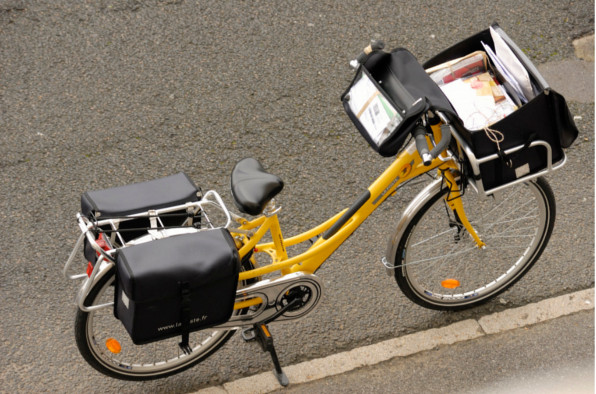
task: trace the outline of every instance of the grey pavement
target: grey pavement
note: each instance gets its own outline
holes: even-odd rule
[[[594,330],[594,310],[555,319],[549,322],[521,328],[452,345],[439,347],[405,358],[397,358],[372,367],[363,367],[358,370],[300,385],[290,386],[286,389],[272,392],[303,393],[438,393],[513,394],[517,393],[566,394],[585,394],[594,393],[594,339],[590,332]]]
[[[253,155],[287,184],[278,199],[284,235],[291,236],[325,220],[346,207],[385,169],[391,159],[379,157],[370,149],[344,113],[339,98],[354,76],[347,64],[371,38],[383,39],[389,48],[406,47],[421,61],[497,21],[538,67],[562,63],[566,69],[547,78],[555,88],[570,97],[570,108],[580,131],[580,138],[567,151],[567,166],[548,177],[557,200],[557,220],[549,245],[533,269],[511,289],[483,306],[456,314],[427,310],[411,303],[398,289],[394,278],[387,276],[380,260],[401,213],[422,185],[407,185],[381,206],[317,273],[324,283],[325,295],[315,311],[299,321],[271,325],[281,362],[288,366],[423,332],[594,287],[594,101],[589,92],[593,77],[578,71],[574,40],[594,32],[594,0],[561,2],[504,0],[492,1],[419,0],[415,2],[336,0],[269,1],[157,0],[38,1],[0,0],[0,293],[0,392],[190,392],[270,371],[270,359],[253,344],[245,344],[238,335],[205,362],[170,378],[140,383],[115,380],[99,374],[85,363],[76,348],[73,331],[74,309],[72,302],[79,283],[65,280],[60,272],[77,237],[74,215],[79,209],[82,192],[148,180],[183,171],[205,190],[217,189],[228,206],[234,206],[229,191],[229,174],[236,160]],[[570,89],[571,79],[585,77],[578,86],[586,89]]]
[[[594,393],[594,290],[588,289],[482,317],[477,320],[466,320],[449,326],[417,333],[284,368],[291,384],[282,389],[271,372],[263,373],[199,391],[200,394],[234,393],[255,394],[274,392],[315,393],[410,393],[414,392],[437,393],[518,393],[529,392],[552,393]]]

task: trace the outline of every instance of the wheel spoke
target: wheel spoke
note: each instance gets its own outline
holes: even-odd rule
[[[395,277],[407,296],[424,306],[439,309],[448,309],[468,306],[496,295],[518,279],[537,258],[545,244],[544,239],[550,235],[554,216],[549,212],[554,203],[552,192],[544,180],[511,186],[496,197],[481,198],[466,192],[462,197],[462,204],[472,226],[486,244],[485,248],[479,249],[467,230],[448,227],[455,220],[449,217],[451,210],[445,208],[442,195],[436,195],[415,215],[414,219],[408,226],[397,251]]]
[[[81,331],[77,336],[77,344],[83,355],[90,363],[94,367],[103,373],[125,379],[151,379],[171,374],[183,370],[205,358],[229,339],[234,331],[214,330],[203,330],[190,333],[190,345],[193,350],[189,356],[183,353],[178,345],[179,337],[171,338],[154,342],[144,345],[135,345],[119,320],[114,317],[111,309],[106,308],[87,313],[78,311],[77,318],[77,330]],[[94,303],[99,303],[114,299],[113,288],[108,280],[94,295]],[[105,345],[107,338],[116,338],[121,344],[121,352],[116,354],[109,351]]]

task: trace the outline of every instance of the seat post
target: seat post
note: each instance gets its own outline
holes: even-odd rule
[[[284,240],[279,221],[277,214],[281,209],[281,207],[277,207],[273,198],[267,205],[264,211],[264,215],[268,216],[271,223],[270,230],[276,253],[276,257],[274,262],[278,262],[286,260],[288,258],[284,242]],[[282,273],[285,273],[282,269]]]

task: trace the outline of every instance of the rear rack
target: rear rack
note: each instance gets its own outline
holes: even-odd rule
[[[81,232],[70,255],[63,269],[64,276],[68,279],[85,279],[75,301],[80,309],[86,312],[113,305],[112,303],[90,306],[85,306],[84,301],[93,285],[115,264],[115,255],[118,250],[126,247],[158,239],[217,228],[230,228],[232,221],[232,215],[217,192],[211,190],[206,193],[200,201],[187,203],[113,218],[104,218],[100,220],[93,220],[77,212],[76,216],[78,225]],[[76,257],[77,251],[81,249],[85,239],[98,255],[92,271],[79,274],[68,274]],[[150,226],[142,229],[146,231],[145,235],[126,242],[119,229],[120,224],[129,221],[145,217],[149,220]],[[191,217],[201,215],[201,225],[199,229],[190,222],[178,227],[165,227],[159,216],[182,211],[186,211]],[[110,227],[109,232],[116,236],[121,246],[113,247],[109,241],[105,249],[97,243],[96,237],[99,227]],[[217,216],[220,225],[216,225],[212,219]]]

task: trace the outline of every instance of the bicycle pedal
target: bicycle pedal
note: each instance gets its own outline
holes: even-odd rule
[[[244,341],[247,342],[253,341],[257,339],[257,335],[256,331],[252,326],[251,328],[247,328],[242,330],[241,333],[241,335]]]

